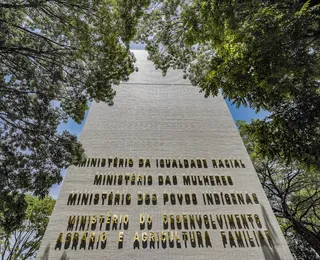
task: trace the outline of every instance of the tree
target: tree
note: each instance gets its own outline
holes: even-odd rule
[[[245,122],[241,121],[237,123],[242,137],[260,179],[262,185],[266,193],[272,208],[289,243],[290,248],[302,259],[312,259],[312,254],[316,260],[314,250],[320,258],[320,186],[319,173],[301,168],[297,163],[292,162],[288,164],[280,157],[268,158],[270,157],[262,157],[255,151],[259,143],[248,134]],[[313,250],[307,249],[311,247]]]
[[[52,185],[62,180],[60,170],[83,159],[84,152],[76,137],[68,132],[57,133],[58,124],[71,118],[80,124],[90,101],[103,101],[111,106],[115,92],[111,86],[127,79],[134,70],[135,59],[129,48],[130,41],[135,34],[137,22],[143,11],[144,7],[148,5],[148,0],[118,0],[30,0],[16,1],[1,1],[0,6],[0,170],[0,209],[5,210],[13,216],[18,226],[23,216],[23,210],[26,206],[23,201],[23,193],[30,192],[38,196],[45,196]]]
[[[217,95],[220,89],[224,97],[232,100],[234,104],[249,106],[257,111],[262,109],[270,112],[270,117],[252,122],[247,128],[259,144],[256,151],[271,158],[279,156],[289,163],[298,161],[307,168],[320,168],[320,93],[319,88],[320,56],[320,6],[316,0],[291,1],[287,0],[275,1],[266,0],[256,1],[187,0],[183,1],[161,0],[152,2],[139,27],[139,40],[145,42],[150,56],[158,68],[165,74],[168,68],[183,69],[187,78],[204,92],[205,96]]]
[[[286,238],[289,247],[292,253],[293,253],[297,260],[319,260],[320,256],[311,248],[307,241],[302,238],[302,237],[295,233],[296,234],[287,235]]]
[[[27,195],[25,199],[27,206],[25,217],[21,225],[13,230],[9,233],[0,231],[0,245],[1,259],[5,259],[12,260],[19,259],[21,260],[34,258],[39,247],[44,234],[51,214],[55,203],[55,200],[50,197],[45,197],[43,200],[33,196]]]

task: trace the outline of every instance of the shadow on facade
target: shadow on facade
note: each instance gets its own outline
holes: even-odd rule
[[[261,205],[262,215],[263,215],[266,226],[267,229],[271,232],[273,240],[273,244],[274,242],[272,249],[271,247],[263,246],[262,248],[265,259],[270,260],[280,260],[282,259],[277,251],[276,245],[278,244],[277,242],[278,240],[277,233],[270,221],[269,217],[263,205]]]
[[[45,249],[43,254],[44,255],[40,257],[40,260],[49,260],[50,244],[48,244]],[[66,252],[63,252],[63,253],[60,259],[58,260],[69,260],[70,258],[68,257]]]

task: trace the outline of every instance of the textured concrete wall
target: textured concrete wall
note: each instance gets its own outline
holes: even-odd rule
[[[134,167],[70,167],[66,177],[38,255],[48,259],[59,259],[64,254],[71,259],[225,259],[292,259],[291,255],[239,135],[222,96],[205,99],[198,89],[182,79],[181,73],[174,71],[169,72],[167,77],[163,78],[160,72],[153,69],[153,64],[146,59],[147,54],[143,51],[136,51],[139,71],[132,76],[129,82],[116,87],[117,94],[114,107],[109,107],[101,102],[92,104],[81,138],[89,158],[134,158]],[[74,248],[65,244],[69,215],[106,215],[110,212],[114,215],[129,215],[129,229],[105,231],[108,235],[106,246],[103,250],[97,236],[105,230],[105,219],[101,229],[88,230],[88,235],[95,231],[94,249],[88,249],[88,241],[86,249]],[[98,205],[66,205],[70,194],[87,192],[97,194],[112,192],[131,195],[131,205],[102,205],[101,196]],[[211,215],[215,220],[216,228],[195,225],[195,229],[178,228],[176,224],[174,228],[164,229],[162,214],[169,215]],[[151,175],[153,180],[152,185],[94,185],[93,180],[96,173],[121,175],[131,173]],[[256,193],[259,203],[230,205],[205,205],[201,193]],[[258,214],[262,227],[252,226],[233,229],[218,226],[217,217],[226,214]],[[206,159],[209,168],[156,168],[156,158],[185,159]],[[195,185],[185,186],[182,181],[183,175],[199,175],[200,177],[209,175],[230,176],[234,185]],[[166,234],[167,248],[163,248],[161,241],[150,249],[150,238],[148,238],[147,248],[143,248],[141,233],[162,232],[174,231],[173,245],[169,245],[169,238]],[[174,205],[164,202],[163,193],[197,194],[197,205],[183,203]],[[247,168],[212,168],[211,159],[241,159]],[[137,196],[138,192],[157,195],[157,205],[137,205]],[[252,238],[253,248],[248,237],[244,241],[244,247],[240,247],[236,238],[234,246],[228,236],[229,232],[234,235],[234,231],[240,231],[244,238],[247,231]],[[266,245],[262,246],[258,238],[258,244],[253,232],[257,235],[259,230],[265,235],[265,229],[271,233],[273,247],[266,240]],[[177,185],[159,185],[158,175],[177,176]],[[152,216],[152,228],[141,230],[139,220],[140,214]],[[203,239],[203,248],[197,237],[195,248],[190,242],[190,231],[200,231]],[[138,158],[150,159],[151,168],[138,167]],[[55,250],[60,232],[63,232],[62,245]],[[140,248],[134,248],[134,239],[138,231]],[[119,231],[123,231],[122,249],[118,241]],[[212,247],[204,244],[206,230]],[[186,230],[188,235],[187,248],[182,235]],[[225,248],[221,235],[221,231],[227,236]],[[80,241],[84,232],[79,230]],[[74,236],[75,230],[70,233]]]

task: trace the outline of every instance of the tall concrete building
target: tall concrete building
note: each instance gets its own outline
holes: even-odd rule
[[[254,259],[292,259],[292,257],[244,146],[225,103],[221,96],[205,99],[198,89],[183,79],[180,72],[171,71],[163,78],[161,72],[155,70],[145,51],[135,51],[139,72],[133,74],[128,82],[116,87],[115,105],[110,107],[102,103],[93,103],[80,138],[88,158],[80,165],[71,167],[68,171],[38,255],[39,259],[109,259]]]

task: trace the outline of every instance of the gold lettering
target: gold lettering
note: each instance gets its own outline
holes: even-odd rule
[[[95,232],[91,232],[89,240],[92,242],[96,241],[95,240]]]
[[[119,232],[118,241],[119,242],[123,242],[124,232]]]
[[[134,238],[134,242],[137,242],[135,241],[139,242],[139,236],[138,232],[136,232]]]
[[[61,242],[62,244],[63,236],[63,232],[60,232],[60,233],[57,239],[57,242]]]
[[[103,232],[101,236],[101,241],[104,242],[107,240],[107,233],[105,232]]]
[[[145,242],[147,241],[147,234],[148,233],[144,232],[142,234],[142,241]]]

